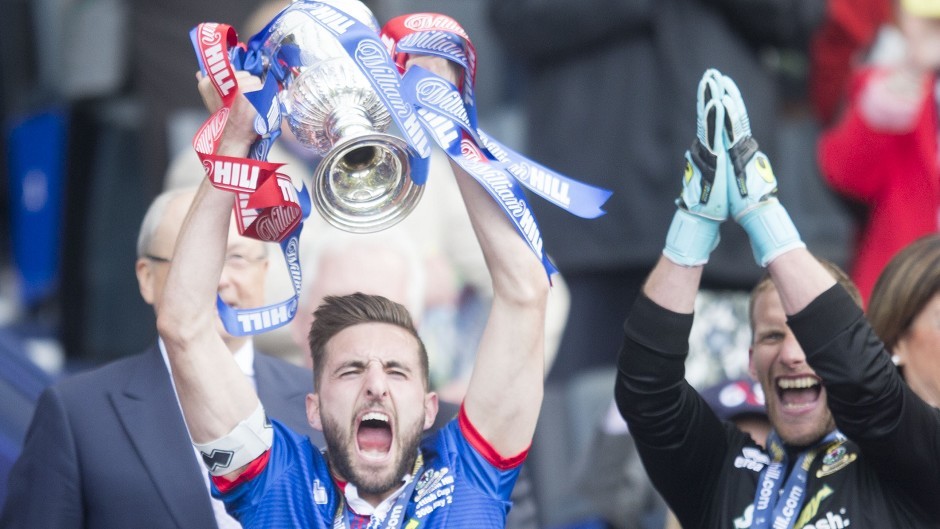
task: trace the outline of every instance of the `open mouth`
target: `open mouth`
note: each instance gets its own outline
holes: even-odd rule
[[[390,452],[393,438],[392,430],[388,415],[382,412],[371,411],[364,414],[360,419],[356,434],[357,445],[360,453],[368,457],[378,459],[384,458]]]
[[[777,379],[777,393],[779,400],[785,408],[804,408],[813,405],[818,401],[822,387],[818,378],[814,376],[807,375],[797,377],[781,378]]]

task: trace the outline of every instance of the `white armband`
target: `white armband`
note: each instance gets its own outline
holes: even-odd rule
[[[273,443],[273,428],[265,413],[261,403],[249,417],[242,421],[225,436],[205,444],[193,443],[199,452],[210,474],[216,476],[228,474],[246,465],[257,458],[270,449]]]

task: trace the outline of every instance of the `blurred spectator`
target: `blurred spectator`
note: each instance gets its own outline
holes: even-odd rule
[[[730,380],[725,380],[704,389],[701,394],[709,406],[722,421],[732,423],[741,430],[750,435],[758,445],[764,447],[771,428],[765,406],[764,395],[760,384],[751,378],[747,377]]]
[[[696,88],[701,72],[714,66],[745,85],[755,136],[763,139],[762,148],[775,151],[779,94],[778,75],[781,70],[763,62],[767,49],[804,48],[823,11],[823,1],[601,1],[555,2],[524,0],[511,2],[490,1],[490,19],[506,51],[523,75],[517,80],[526,116],[526,154],[550,167],[614,192],[605,207],[608,215],[586,222],[536,200],[533,205],[546,240],[546,248],[563,272],[572,295],[570,317],[549,382],[562,381],[587,368],[614,365],[622,322],[641,284],[659,256],[671,213],[658,206],[675,198],[673,180],[682,168],[669,160],[688,146],[688,131],[694,128],[694,114],[689,107],[674,104]],[[712,255],[705,279],[707,287],[745,289],[759,278],[759,269],[736,253],[747,244],[743,232],[730,225],[722,227],[722,243]]]
[[[33,361],[36,350],[36,341],[14,326],[0,325],[0,509],[7,495],[8,479],[12,468],[22,449],[23,442],[40,393],[55,379],[40,367]]]
[[[849,105],[839,122],[822,136],[819,143],[819,161],[826,180],[837,192],[864,205],[866,220],[857,227],[854,255],[850,270],[853,279],[867,302],[877,278],[886,264],[897,251],[919,237],[937,231],[940,208],[940,170],[937,145],[938,123],[936,84],[936,73],[940,67],[940,4],[928,1],[902,0],[897,8],[897,26],[883,29],[873,52],[875,57],[870,64],[856,72],[851,89]]]
[[[195,129],[191,126],[204,112],[197,90],[180,90],[180,86],[190,86],[198,67],[198,62],[188,32],[202,22],[226,23],[235,26],[241,40],[248,38],[241,26],[258,6],[257,0],[171,0],[156,2],[145,0],[128,0],[130,16],[130,88],[140,101],[143,111],[144,137],[146,141],[142,143],[142,169],[150,194],[156,194],[160,191],[164,174],[173,155],[190,142]]]
[[[921,238],[904,248],[888,263],[875,285],[867,313],[873,328],[891,353],[905,380],[912,390],[933,407],[940,408],[940,305],[940,235],[933,234]]]
[[[893,18],[893,0],[827,0],[826,5],[826,16],[812,37],[810,51],[809,94],[815,115],[824,126],[828,126],[839,114],[844,105],[850,79],[853,71],[868,51],[882,25]]]
[[[208,475],[192,446],[175,393],[162,342],[144,352],[65,379],[48,388],[41,395],[20,456],[10,474],[10,491],[0,518],[0,528],[76,527],[99,528],[130,527],[233,527],[234,520],[226,514],[221,502],[210,498]],[[268,413],[323,447],[322,435],[309,427],[304,409],[305,396],[312,391],[312,372],[255,351],[250,339],[225,335],[225,340],[243,371],[252,380]],[[158,312],[176,237],[194,195],[193,188],[162,193],[151,205],[141,225],[135,269],[142,298]],[[261,242],[237,236],[233,230],[229,243],[229,254],[219,287],[221,296],[234,303],[261,302],[264,285],[265,251]]]
[[[400,231],[392,231],[369,234],[353,234],[335,230],[325,233],[320,233],[312,244],[312,251],[304,256],[305,286],[301,294],[296,317],[290,324],[294,339],[304,350],[304,362],[311,367],[307,342],[314,311],[322,302],[326,296],[333,295],[341,296],[359,292],[374,295],[380,295],[405,306],[411,314],[416,327],[420,330],[425,308],[425,268],[413,241]],[[436,381],[432,376],[432,387]]]

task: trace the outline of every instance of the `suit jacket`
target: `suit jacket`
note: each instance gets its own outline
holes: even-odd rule
[[[40,397],[21,455],[11,472],[9,493],[0,520],[3,529],[104,528],[217,528],[205,482],[172,387],[170,375],[156,346],[147,351],[63,380],[48,388]],[[312,391],[312,376],[310,371],[256,352],[254,364],[258,393],[267,413],[298,432],[309,434],[315,445],[323,446],[322,436],[307,425],[304,402],[306,394]]]

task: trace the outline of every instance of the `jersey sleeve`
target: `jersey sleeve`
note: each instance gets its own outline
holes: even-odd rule
[[[940,508],[936,500],[936,491],[940,490],[940,411],[920,399],[904,382],[884,346],[865,319],[861,310],[841,286],[835,284],[799,313],[790,317],[788,323],[804,350],[809,364],[824,381],[828,405],[840,430],[857,444],[882,478],[901,487],[909,499],[923,508],[940,516]]]
[[[441,429],[439,433],[443,446],[439,448],[451,458],[458,460],[462,478],[486,496],[508,502],[521,466],[527,455],[527,451],[507,457],[500,455],[492,447],[476,430],[461,407],[458,417]]]
[[[701,397],[685,380],[685,365],[693,316],[669,311],[641,294],[624,326],[625,335],[618,362],[618,371],[615,387],[615,398],[619,411],[627,422],[646,470],[652,482],[682,522],[688,526],[695,526],[719,489],[717,484],[726,455],[732,447],[729,436],[737,434],[725,428]],[[734,442],[744,444],[743,433]]]

